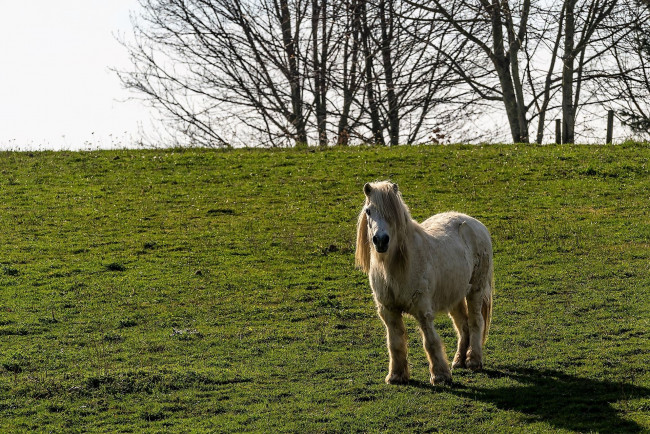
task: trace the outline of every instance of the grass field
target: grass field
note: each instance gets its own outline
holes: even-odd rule
[[[0,153],[0,432],[234,432],[238,431],[353,432],[641,432],[650,430],[650,146],[527,146],[523,145],[328,149],[324,150],[191,150]],[[495,248],[496,292],[484,372],[454,371],[454,386],[431,387],[426,359],[414,320],[408,319],[412,383],[401,387],[383,384],[388,364],[383,327],[376,314],[366,276],[353,267],[355,227],[366,181],[387,178],[398,183],[416,221],[450,208],[478,217],[491,231]],[[451,321],[443,315],[435,320],[451,358],[456,345]]]

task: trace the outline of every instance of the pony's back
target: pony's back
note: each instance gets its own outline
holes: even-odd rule
[[[476,247],[492,250],[490,235],[488,230],[481,222],[474,218],[458,212],[451,211],[434,215],[421,223],[422,228],[428,233],[433,236],[447,236],[456,232],[462,237],[465,242],[470,242],[474,243],[474,239],[479,245]],[[458,232],[453,230],[458,227]]]

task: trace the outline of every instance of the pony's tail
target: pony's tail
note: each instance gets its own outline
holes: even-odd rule
[[[482,337],[482,341],[483,345],[487,341],[489,329],[491,321],[492,312],[493,294],[495,285],[494,280],[494,272],[493,265],[491,262],[489,272],[489,282],[483,297],[481,312],[484,321],[484,325]]]

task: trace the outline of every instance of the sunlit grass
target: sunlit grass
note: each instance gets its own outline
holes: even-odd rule
[[[0,232],[0,431],[301,431],[569,431],[650,431],[649,317],[650,305],[649,146],[505,146],[337,148],[332,150],[234,150],[107,151],[84,153],[0,153]],[[476,216],[491,230],[495,247],[496,296],[484,373],[454,372],[454,387],[430,387],[427,364],[415,322],[408,320],[412,384],[398,387],[383,384],[388,362],[382,325],[376,315],[366,277],[353,267],[355,226],[364,182],[389,178],[398,183],[416,220],[450,208]],[[456,341],[449,318],[435,320],[451,356]]]

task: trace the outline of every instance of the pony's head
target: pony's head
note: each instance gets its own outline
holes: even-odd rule
[[[365,203],[358,219],[355,261],[357,266],[361,268],[364,272],[368,272],[370,268],[370,256],[374,251],[380,259],[393,258],[393,262],[403,263],[406,257],[406,247],[405,242],[408,228],[408,224],[411,220],[410,213],[406,205],[403,201],[397,185],[388,181],[364,184]]]

